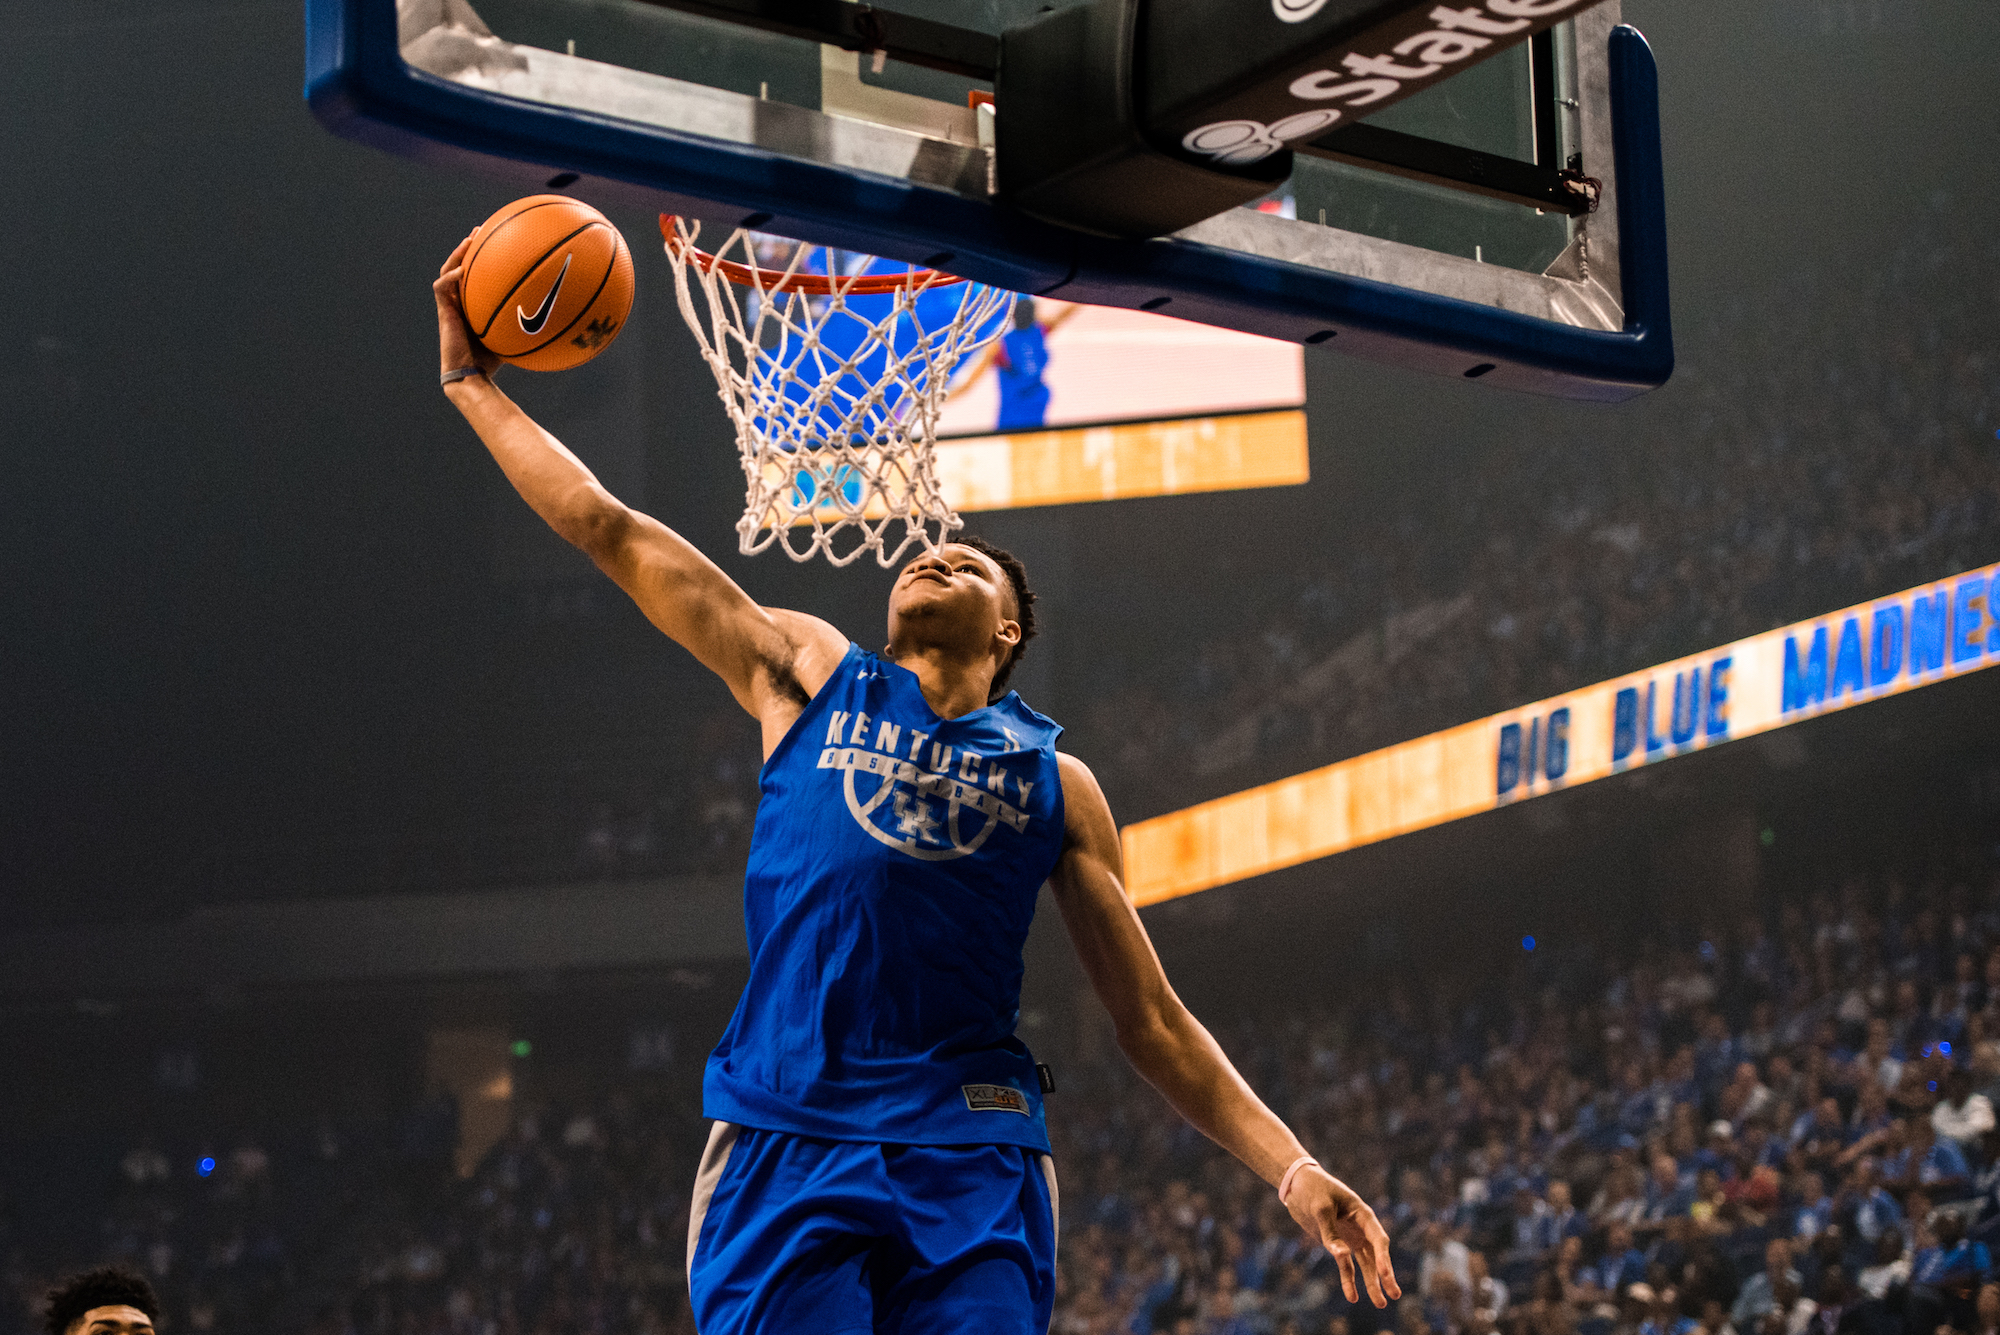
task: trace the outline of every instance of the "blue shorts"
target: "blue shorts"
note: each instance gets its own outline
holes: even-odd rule
[[[1052,1314],[1058,1204],[1052,1160],[1030,1149],[1004,1145],[939,1147],[840,1142],[716,1123],[693,1192],[687,1267],[693,1311],[700,1335],[847,1335],[866,1331],[916,1335],[1045,1335]]]

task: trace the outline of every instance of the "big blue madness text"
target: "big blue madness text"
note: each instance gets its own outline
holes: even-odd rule
[[[1990,604],[1994,573],[1982,571],[1904,599],[1888,600],[1837,621],[1813,626],[1809,637],[1801,630],[1785,638],[1781,707],[1785,714],[1840,703],[1844,694],[1860,697],[1946,671],[1947,658],[1954,669],[2000,652],[2000,619],[1994,618]]]

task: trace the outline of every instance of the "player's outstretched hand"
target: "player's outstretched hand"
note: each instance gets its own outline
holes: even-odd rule
[[[439,325],[440,351],[440,374],[469,365],[477,365],[489,378],[501,363],[501,358],[481,347],[473,338],[467,326],[460,303],[459,286],[464,256],[473,238],[469,234],[451,253],[442,266],[433,287]]]
[[[1393,1272],[1388,1237],[1372,1208],[1346,1184],[1315,1165],[1302,1169],[1290,1192],[1288,1208],[1302,1230],[1332,1254],[1338,1266],[1344,1296],[1351,1303],[1360,1301],[1357,1277],[1374,1307],[1382,1308],[1403,1294]]]

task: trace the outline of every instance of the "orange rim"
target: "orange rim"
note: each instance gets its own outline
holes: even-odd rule
[[[790,273],[722,259],[682,240],[675,229],[680,217],[663,213],[658,218],[668,252],[677,254],[685,247],[692,262],[704,273],[719,272],[732,283],[773,293],[792,291],[810,295],[879,295],[904,289],[942,287],[965,282],[963,278],[933,269],[916,268],[901,274],[864,275],[840,278],[820,274]]]

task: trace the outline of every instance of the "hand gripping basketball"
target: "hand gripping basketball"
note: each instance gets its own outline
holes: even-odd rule
[[[474,234],[468,236],[457,245],[442,265],[433,286],[439,329],[441,375],[472,366],[490,377],[503,361],[498,355],[483,348],[472,337],[465,320],[459,297],[463,258],[473,239]]]

